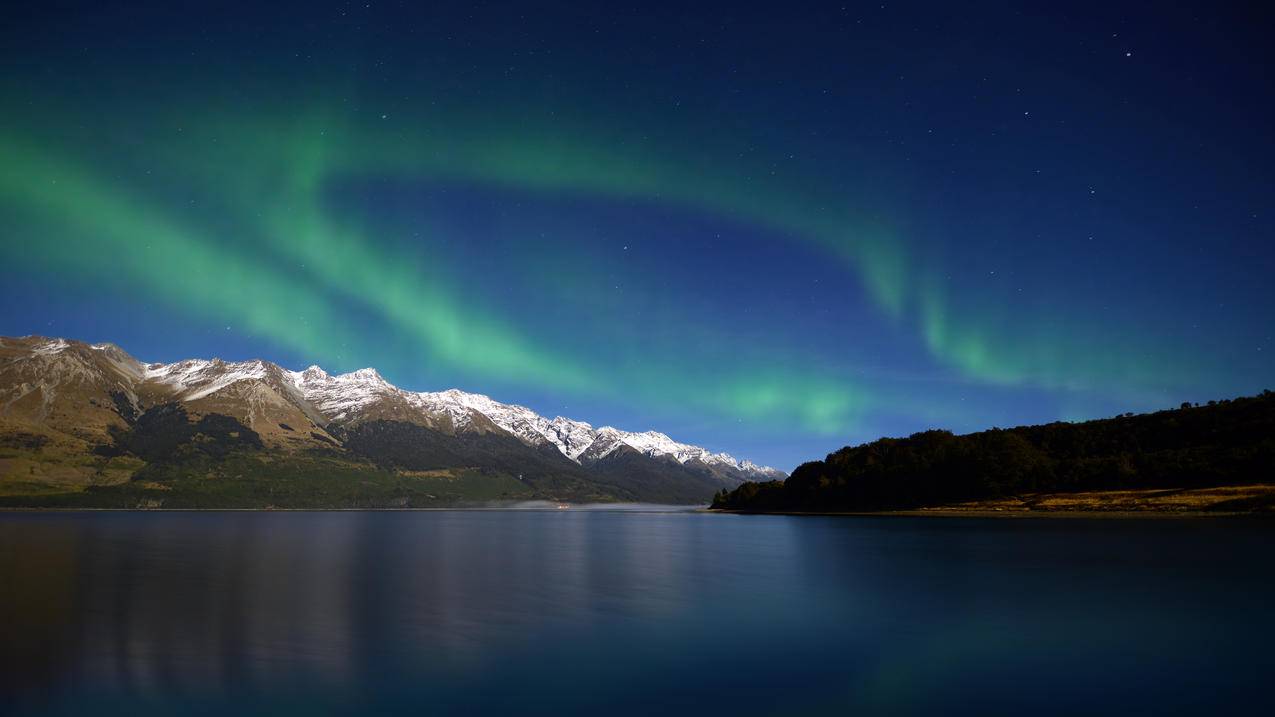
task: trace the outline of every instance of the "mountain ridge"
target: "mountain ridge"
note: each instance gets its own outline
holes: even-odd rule
[[[23,432],[25,426],[51,430],[84,443],[88,450],[102,455],[130,453],[128,446],[149,445],[134,434],[159,427],[187,441],[180,449],[218,470],[196,444],[228,440],[250,433],[261,443],[236,443],[234,451],[263,451],[275,461],[334,454],[391,472],[485,470],[522,480],[531,492],[550,498],[580,496],[620,499],[656,499],[693,502],[706,501],[719,488],[784,476],[783,472],[682,442],[656,431],[630,432],[558,416],[549,419],[523,406],[501,403],[485,395],[461,391],[413,392],[392,385],[372,367],[335,375],[314,364],[298,372],[264,360],[187,359],[168,363],[145,363],[111,343],[89,344],[64,338],[0,336],[0,432]],[[207,416],[226,416],[244,430],[224,430],[215,437],[185,429],[190,425],[222,426],[221,422],[199,423]],[[13,472],[13,459],[0,458],[0,475]],[[18,457],[33,475],[45,467]],[[178,462],[152,452],[150,459],[167,465]],[[609,460],[619,452],[638,455],[627,461]],[[163,418],[157,422],[140,421],[149,414]],[[532,466],[532,477],[524,476],[523,465]]]

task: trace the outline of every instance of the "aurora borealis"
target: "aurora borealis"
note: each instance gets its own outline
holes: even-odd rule
[[[1272,245],[1271,51],[1260,34],[1271,19],[1205,6],[1147,10],[1102,4],[1034,14],[987,7],[822,4],[785,9],[704,4],[581,9],[578,3],[428,7],[372,2],[258,6],[132,5],[127,9],[47,5],[16,10],[4,27],[0,131],[0,332],[114,341],[144,360],[264,357],[298,369],[312,361],[335,371],[374,365],[393,382],[416,391],[460,387],[540,411],[633,430],[656,428],[684,440],[787,468],[845,444],[939,426],[963,430],[1160,408],[1274,388],[1275,249]]]

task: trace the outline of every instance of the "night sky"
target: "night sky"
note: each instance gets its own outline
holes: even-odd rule
[[[1154,409],[1275,389],[1275,145],[1270,10],[1213,3],[1061,4],[869,3],[575,3],[303,3],[67,5],[49,2],[6,7],[0,34],[0,331],[115,342],[143,360],[268,358],[295,370],[314,362],[339,372],[371,365],[408,390],[463,388],[540,411],[637,431],[655,427],[679,439],[787,468],[843,445],[940,426],[959,431]]]

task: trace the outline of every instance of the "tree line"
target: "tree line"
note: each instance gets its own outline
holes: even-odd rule
[[[1184,403],[1177,409],[1075,423],[1059,422],[957,435],[945,430],[930,430],[902,438],[884,438],[862,445],[843,448],[821,460],[802,464],[784,481],[745,484],[715,496],[712,508],[765,511],[860,511],[909,509],[1033,493],[1146,488],[1188,488],[1275,482],[1275,394],[1268,390],[1257,396],[1197,404]]]

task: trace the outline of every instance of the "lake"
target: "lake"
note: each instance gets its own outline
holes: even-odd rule
[[[246,513],[0,513],[0,711],[10,714],[363,713],[652,715],[723,713],[737,715],[918,713],[1243,712],[1266,707],[1275,666],[1274,523],[1251,520],[1119,520],[741,516],[653,510]]]

